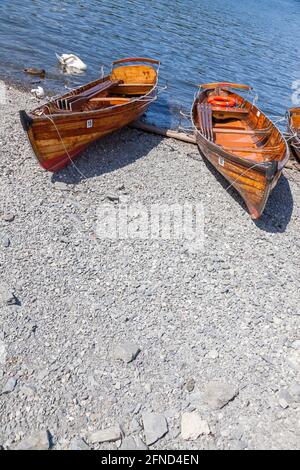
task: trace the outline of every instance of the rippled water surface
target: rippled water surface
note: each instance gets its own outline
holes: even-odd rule
[[[189,109],[196,89],[194,85],[202,82],[224,80],[251,83],[259,94],[259,105],[266,112],[274,116],[282,115],[287,107],[291,105],[292,82],[300,78],[300,0],[198,0],[154,0],[148,1],[98,0],[0,0],[0,78],[7,78],[16,82],[33,81],[22,72],[24,67],[37,67],[47,69],[47,79],[41,83],[48,90],[63,91],[65,86],[74,86],[96,78],[100,74],[101,64],[108,70],[112,60],[126,56],[145,56],[158,58],[162,61],[161,76],[162,85],[168,81],[168,90],[160,95],[160,99],[148,113],[148,120],[161,125],[176,125],[179,108]],[[58,67],[55,52],[70,52],[78,54],[88,65],[88,71],[80,76],[65,76]]]

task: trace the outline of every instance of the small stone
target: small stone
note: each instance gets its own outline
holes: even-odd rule
[[[298,350],[290,354],[290,355],[287,360],[288,363],[291,368],[296,372],[300,372],[300,350]]]
[[[12,306],[10,305],[17,305],[18,303],[18,301],[11,289],[5,284],[1,284],[0,287],[0,304]]]
[[[288,390],[288,392],[292,399],[296,402],[300,402],[300,385],[299,383],[295,383],[291,385],[291,386]]]
[[[137,436],[129,436],[124,439],[120,448],[120,450],[148,450],[148,446]]]
[[[49,449],[51,444],[49,431],[37,431],[32,434],[27,438],[23,439],[16,447],[15,449],[18,450],[47,450]]]
[[[215,381],[211,381],[204,386],[204,391],[202,396],[203,400],[208,406],[211,410],[217,410],[222,408],[231,401],[237,396],[239,392],[237,388],[232,385],[222,382]]]
[[[119,196],[118,194],[110,193],[108,194],[107,194],[106,198],[110,201],[114,202],[118,202],[119,200]]]
[[[181,435],[184,440],[194,440],[198,439],[202,435],[210,435],[210,429],[207,421],[201,419],[200,414],[196,411],[189,413],[190,412],[183,413],[181,421]]]
[[[291,396],[288,391],[284,389],[279,392],[279,394],[278,401],[280,406],[284,409],[287,409],[289,406],[293,401],[292,397]]]
[[[147,446],[154,444],[168,432],[168,427],[166,419],[163,415],[149,412],[146,412],[142,414],[143,425],[146,441]]]
[[[65,182],[55,182],[54,187],[55,190],[65,191],[69,191],[72,190],[73,186],[69,184],[63,183]]]
[[[36,393],[36,387],[32,385],[25,384],[21,389],[21,392],[28,397],[33,397]]]
[[[135,344],[130,342],[125,342],[123,343],[115,346],[113,353],[114,358],[117,359],[121,360],[127,363],[131,362],[136,358],[140,351],[139,347]]]
[[[219,356],[219,354],[217,350],[213,350],[209,352],[206,356],[207,358],[212,359],[217,359]]]
[[[152,392],[152,387],[150,383],[146,383],[144,386],[146,393],[149,394]]]
[[[291,346],[292,348],[296,350],[300,350],[300,340],[297,340],[293,342]]]
[[[72,439],[70,443],[70,450],[90,450],[90,448],[86,442],[81,438],[77,437],[76,437]]]
[[[191,379],[188,379],[185,385],[185,387],[188,392],[192,392],[194,389],[195,385],[195,381],[192,377]]]
[[[122,433],[121,429],[119,425],[117,425],[109,428],[92,433],[89,437],[89,441],[94,444],[95,443],[110,442],[114,442],[122,438]]]
[[[137,420],[137,419],[134,418],[131,423],[130,428],[130,432],[134,434],[134,433],[138,433],[141,429],[141,425],[140,424]]]
[[[7,222],[13,222],[15,218],[15,215],[12,213],[4,213],[3,216],[3,220]]]
[[[248,444],[246,442],[237,440],[233,440],[230,446],[231,450],[245,450],[248,446]]]
[[[140,403],[138,403],[135,408],[133,412],[134,415],[135,413],[135,415],[139,413],[142,407],[142,404]]]
[[[10,245],[10,240],[8,236],[4,235],[0,238],[2,238],[2,245],[4,248],[8,248]]]
[[[14,388],[15,389],[17,382],[17,380],[13,377],[12,377],[8,379],[2,390],[1,394],[7,394],[13,392]]]

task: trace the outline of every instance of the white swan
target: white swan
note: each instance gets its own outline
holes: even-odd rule
[[[84,71],[87,69],[87,65],[77,56],[73,54],[64,54],[60,55],[56,54],[56,56],[59,62],[64,68],[67,72],[71,73],[72,72],[79,72]]]
[[[42,99],[43,97],[44,99],[45,94],[44,89],[42,87],[38,86],[36,89],[32,89],[31,92],[33,94],[38,98]]]

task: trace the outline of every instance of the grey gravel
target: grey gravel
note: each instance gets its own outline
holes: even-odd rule
[[[143,424],[146,442],[147,445],[149,446],[153,444],[165,435],[168,431],[168,427],[166,419],[163,415],[154,413],[145,412],[142,415]]]
[[[300,380],[298,362],[294,356],[290,366],[288,359],[300,349],[295,342],[300,340],[299,278],[300,252],[299,236],[300,172],[286,170],[270,198],[263,216],[258,222],[251,221],[240,198],[202,159],[195,146],[130,129],[124,129],[95,143],[72,165],[57,174],[43,171],[37,164],[19,120],[18,111],[35,107],[38,100],[28,98],[28,94],[11,89],[7,93],[7,103],[1,106],[0,233],[8,236],[12,242],[8,250],[0,245],[0,285],[5,283],[20,303],[10,305],[0,299],[0,349],[3,360],[0,365],[0,392],[10,377],[15,377],[18,383],[13,392],[0,396],[0,444],[11,449],[35,430],[48,428],[53,434],[52,448],[69,448],[73,436],[82,436],[89,444],[88,435],[120,422],[127,438],[133,435],[131,426],[134,418],[142,424],[142,412],[150,412],[167,417],[169,432],[150,446],[154,450],[228,449],[240,442],[247,443],[247,449],[299,449],[300,405],[289,389]],[[120,210],[124,187],[130,204],[142,204],[149,208],[158,204],[204,204],[204,247],[190,240],[100,238],[99,233],[99,209],[102,204],[116,211]],[[239,390],[239,395],[221,409],[211,409],[202,399],[203,386],[212,381],[224,382]],[[181,414],[196,411],[209,424],[211,435],[201,435],[196,441],[184,441],[180,435]],[[130,364],[111,357],[114,345],[134,342],[142,352]],[[280,390],[288,390],[293,400],[285,410],[278,402]],[[116,449],[116,441],[91,444],[94,450]],[[195,379],[194,390],[189,391],[185,384],[189,378]],[[14,213],[13,222],[4,220],[3,213]],[[206,356],[216,350],[220,356],[213,360]],[[106,197],[114,193],[120,200],[111,201]],[[60,182],[69,190],[54,189]],[[143,430],[134,433],[144,440]]]

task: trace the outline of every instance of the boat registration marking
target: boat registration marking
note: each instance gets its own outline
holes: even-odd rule
[[[219,157],[219,165],[223,167],[224,167],[225,162],[224,159],[225,158]]]
[[[92,128],[93,126],[93,120],[91,119],[92,120],[87,120],[87,128]]]

